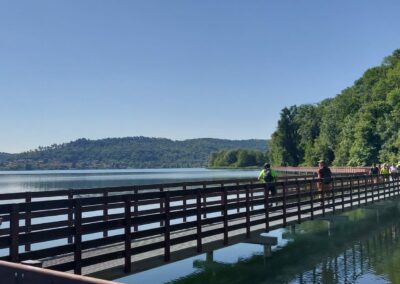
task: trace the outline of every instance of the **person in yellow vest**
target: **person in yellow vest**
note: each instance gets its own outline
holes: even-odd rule
[[[382,175],[382,179],[385,183],[389,178],[389,167],[385,162],[382,167],[381,166],[380,175]]]
[[[272,183],[276,181],[277,177],[277,175],[275,171],[271,169],[271,167],[269,163],[265,163],[264,166],[259,175],[258,180],[266,183]],[[268,187],[269,190],[272,196],[275,196],[276,194],[276,189],[274,185],[273,184],[269,184]]]
[[[381,168],[380,173],[382,175],[388,175],[389,173],[389,168],[387,164],[385,162],[384,164]]]

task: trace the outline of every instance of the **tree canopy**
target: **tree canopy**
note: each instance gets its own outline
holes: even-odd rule
[[[265,163],[266,159],[265,152],[254,150],[238,149],[233,150],[224,150],[217,152],[213,153],[210,157],[209,162],[209,167],[228,167],[235,168],[248,167],[261,166]]]
[[[313,166],[320,159],[325,159],[328,163],[338,166],[362,166],[377,162],[384,162],[395,163],[400,157],[400,48],[391,55],[385,58],[380,66],[370,68],[350,87],[344,90],[334,98],[324,100],[316,104],[295,105],[282,110],[276,131],[272,134],[268,156],[273,165],[286,165],[295,166],[302,165]]]

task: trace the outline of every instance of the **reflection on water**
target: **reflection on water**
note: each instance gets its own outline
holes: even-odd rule
[[[75,188],[92,188],[122,186],[145,184],[203,180],[212,180],[230,178],[238,178],[257,177],[258,172],[249,170],[210,170],[198,168],[199,169],[151,169],[129,170],[78,170],[56,171],[10,171],[0,172],[0,193],[28,191],[41,191],[62,189]]]
[[[290,229],[277,231],[274,235],[282,235],[278,245],[272,248],[272,254],[264,255],[264,247],[256,245],[241,244],[215,251],[212,256],[208,255],[203,255],[119,279],[116,280],[123,283],[168,283],[179,284],[188,283],[192,284],[199,283],[367,283],[400,283],[400,218],[399,204],[389,201],[384,208],[380,207],[373,209],[359,209],[345,214],[349,219],[333,222],[319,220],[307,222]]]

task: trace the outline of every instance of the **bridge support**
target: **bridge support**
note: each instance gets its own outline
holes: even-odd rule
[[[214,261],[213,252],[214,251],[209,251],[211,252],[207,252],[206,255],[206,262],[208,263],[212,263]]]
[[[256,244],[261,245],[268,246],[277,245],[277,238],[268,236],[259,235],[257,236],[251,237],[251,238],[244,241],[244,243]]]
[[[272,256],[272,249],[271,245],[264,245],[264,257],[267,258]]]

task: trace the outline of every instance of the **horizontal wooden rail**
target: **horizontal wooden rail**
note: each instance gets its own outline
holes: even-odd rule
[[[116,282],[113,282],[94,278],[55,271],[32,266],[2,261],[0,261],[0,278],[2,283],[14,284],[51,284],[55,283],[62,284],[116,284]]]

